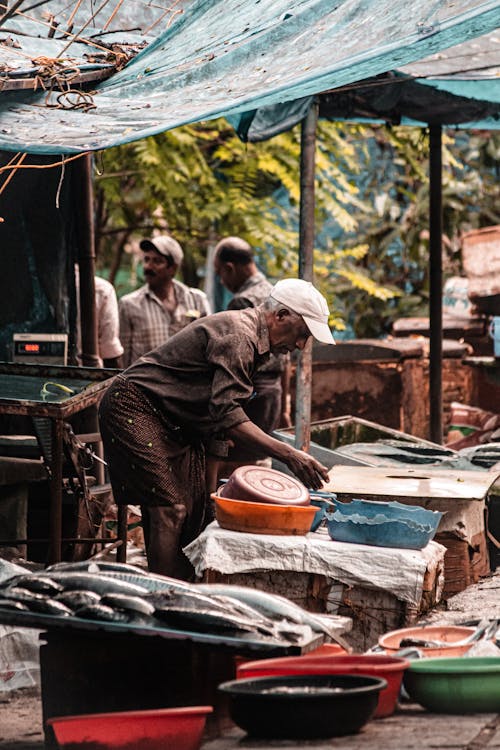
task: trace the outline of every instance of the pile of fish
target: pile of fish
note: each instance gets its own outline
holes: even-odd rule
[[[191,584],[169,577],[152,574],[134,566],[118,563],[97,563],[85,561],[78,563],[59,563],[51,566],[40,573],[29,573],[12,576],[0,585],[0,610],[28,612],[65,618],[74,617],[99,622],[123,623],[132,625],[184,630],[277,641],[283,643],[304,643],[310,641],[316,632],[340,641],[328,617],[311,613],[285,598],[247,587],[212,584]]]

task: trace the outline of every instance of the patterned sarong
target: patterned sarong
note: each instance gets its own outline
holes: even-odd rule
[[[119,504],[137,504],[143,508],[143,515],[147,516],[147,509],[162,506],[162,517],[168,527],[165,534],[165,544],[184,546],[194,539],[211,519],[205,480],[205,453],[203,445],[184,444],[179,430],[162,415],[161,409],[150,401],[136,384],[119,375],[106,391],[99,408],[99,419],[105,457],[108,464],[115,502]]]

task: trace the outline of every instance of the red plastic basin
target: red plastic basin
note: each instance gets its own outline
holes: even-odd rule
[[[92,750],[198,750],[201,744],[207,715],[214,710],[209,706],[187,707],[119,712],[73,716],[54,717],[47,720],[47,724],[52,727],[59,746],[65,750],[87,749]]]
[[[382,655],[352,655],[316,656],[307,654],[299,657],[288,657],[248,662],[237,667],[237,679],[270,676],[317,674],[347,674],[364,675],[384,678],[387,682],[387,687],[381,691],[375,717],[380,718],[388,716],[394,712],[401,685],[404,670],[408,668],[410,663],[407,659]]]

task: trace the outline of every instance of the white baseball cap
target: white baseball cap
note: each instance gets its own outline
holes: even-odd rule
[[[314,287],[312,283],[301,279],[288,278],[278,281],[271,290],[270,297],[275,300],[282,303],[293,311],[301,315],[314,338],[325,344],[335,344],[331,331],[328,325],[329,311],[325,297]]]
[[[170,257],[175,265],[181,265],[183,258],[183,251],[179,243],[170,235],[162,235],[153,237],[150,239],[143,239],[140,243],[140,248],[142,251],[155,250],[162,255],[166,257]]]

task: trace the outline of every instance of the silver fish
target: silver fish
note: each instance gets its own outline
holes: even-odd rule
[[[80,608],[75,611],[75,616],[80,618],[100,621],[125,623],[129,622],[129,618],[126,613],[117,611],[108,606],[106,606],[99,604],[93,604]]]
[[[34,574],[27,574],[25,575],[18,575],[4,582],[11,586],[13,585],[38,593],[53,596],[59,593],[63,590],[62,586],[54,581],[49,576]]]
[[[35,600],[26,603],[31,611],[42,614],[46,614],[58,616],[67,617],[73,614],[74,611],[61,602],[48,598],[44,598],[41,600]]]
[[[125,563],[112,562],[110,561],[85,560],[76,562],[63,562],[55,563],[47,567],[44,571],[51,573],[52,571],[67,572],[82,572],[97,573],[106,571],[113,572],[119,572],[142,576],[147,575],[147,571],[140,567]]]
[[[86,590],[93,591],[101,595],[113,593],[118,593],[141,596],[147,593],[147,588],[116,578],[111,578],[103,573],[96,574],[81,572],[52,571],[51,578],[61,584],[65,590]]]
[[[0,599],[0,609],[15,610],[20,611],[24,610],[25,611],[29,611],[29,608],[24,604],[18,601],[11,599]]]
[[[101,600],[101,604],[112,607],[112,608],[137,613],[144,615],[153,615],[155,611],[154,605],[142,597],[132,596],[121,594],[105,594]]]
[[[265,616],[263,613],[239,600],[224,596],[214,595],[213,599],[227,604],[231,611],[235,611],[249,618],[254,622],[257,629],[261,632],[271,635],[276,638],[283,639],[294,643],[311,640],[314,635],[310,626],[297,623],[291,623],[283,619],[278,621]]]
[[[282,596],[273,594],[253,588],[227,584],[198,584],[197,588],[207,594],[221,595],[237,599],[254,608],[271,618],[277,620],[284,619],[297,624],[309,625],[313,631],[324,633],[337,642],[342,641],[333,627],[322,620],[320,616],[311,613]]]
[[[93,591],[77,590],[68,590],[63,592],[55,597],[55,600],[59,601],[74,610],[92,604],[96,604],[100,601],[101,597],[99,594]]]
[[[178,591],[164,591],[151,593],[145,598],[156,608],[163,608],[176,607],[194,609],[212,610],[224,613],[230,611],[228,605],[222,601],[218,601],[215,597],[211,597],[197,591],[193,592],[188,590],[180,590]],[[234,614],[238,614],[235,610]]]
[[[30,591],[27,589],[15,586],[9,586],[1,591],[1,596],[7,599],[25,603],[28,605],[34,601],[44,601],[48,598],[45,595]]]
[[[202,623],[205,629],[215,627],[219,624],[221,628],[238,628],[260,633],[277,640],[285,640],[291,642],[297,642],[306,639],[308,635],[312,638],[312,633],[310,627],[307,632],[302,624],[279,623],[267,617],[257,610],[238,600],[222,596],[211,596],[199,591],[199,587],[195,586],[190,590],[184,590],[165,592],[159,592],[151,594],[146,599],[156,606],[156,614],[164,619],[173,621],[175,611],[181,613],[183,618]],[[201,613],[198,615],[189,615],[189,613]],[[177,622],[181,615],[175,617]],[[209,627],[207,622],[212,623]]]
[[[227,612],[199,609],[190,607],[172,606],[169,607],[157,608],[154,615],[159,619],[166,622],[170,626],[175,628],[180,627],[184,629],[194,626],[196,630],[201,632],[217,630],[226,630],[250,632],[257,632],[252,622]]]
[[[121,580],[145,587],[151,592],[172,591],[190,591],[194,593],[197,591],[197,587],[184,581],[157,574],[148,573],[139,577],[133,573],[118,571],[103,571],[102,575],[114,579]]]

